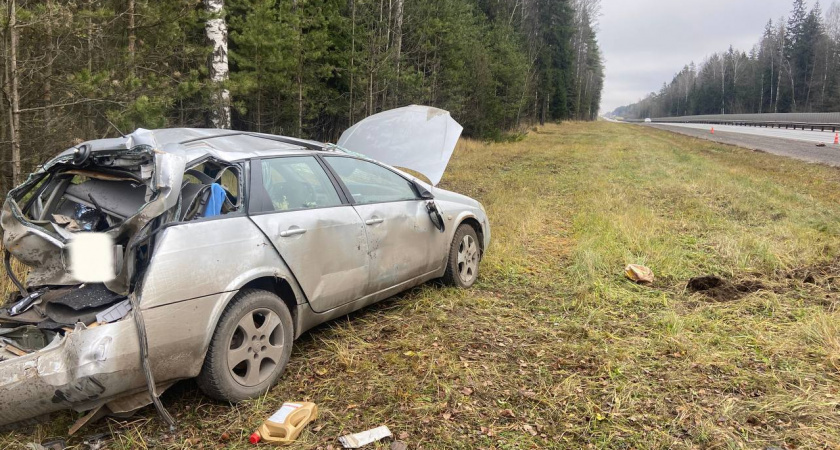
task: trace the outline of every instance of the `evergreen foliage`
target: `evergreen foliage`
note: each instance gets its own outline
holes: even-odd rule
[[[0,102],[0,139],[6,162],[15,158],[8,144],[13,137],[19,142],[23,172],[77,141],[129,132],[139,127],[209,127],[220,89],[229,91],[232,128],[334,141],[349,125],[379,111],[410,104],[426,104],[449,110],[471,136],[498,140],[535,122],[596,119],[605,72],[596,36],[599,0],[224,0],[3,0],[0,43],[6,69],[0,73],[4,101]],[[227,30],[228,73],[221,85],[210,81],[211,46],[204,25],[220,13],[210,13],[209,3],[222,4]],[[11,6],[15,4],[18,70],[11,74]],[[20,96],[19,129],[12,130],[11,96],[15,85]],[[10,168],[3,171],[3,191],[12,184]]]
[[[653,93],[637,103],[616,109],[612,115],[633,119],[706,114],[794,112],[840,112],[840,4],[835,0],[824,15],[818,1],[809,11],[806,0],[794,0],[790,17],[768,22],[760,41],[748,53],[731,48],[725,52],[713,54],[697,67],[694,63],[686,66],[658,92]]]

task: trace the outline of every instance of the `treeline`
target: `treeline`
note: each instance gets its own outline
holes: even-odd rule
[[[818,2],[809,10],[805,0],[795,0],[790,17],[768,22],[761,39],[748,53],[730,48],[725,52],[714,54],[698,66],[693,63],[685,67],[657,93],[652,93],[646,98],[635,104],[618,108],[613,112],[614,116],[629,118],[661,117],[706,114],[810,112],[840,112],[840,4],[834,0],[824,15]]]
[[[3,60],[0,135],[3,151],[3,191],[40,161],[77,141],[129,132],[136,128],[220,126],[334,141],[348,125],[378,111],[414,103],[446,108],[465,128],[465,134],[495,140],[530,123],[570,119],[593,120],[598,112],[604,73],[595,32],[600,0],[7,0],[0,2],[5,13],[0,28]]]

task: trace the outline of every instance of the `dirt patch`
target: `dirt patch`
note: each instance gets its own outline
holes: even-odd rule
[[[716,276],[710,275],[690,279],[686,287],[691,292],[698,292],[716,301],[731,301],[739,299],[748,294],[765,289],[764,284],[757,280],[746,280],[734,283]]]
[[[834,260],[824,264],[791,270],[784,275],[786,279],[807,284],[814,285],[830,292],[834,292],[840,290],[840,260]]]

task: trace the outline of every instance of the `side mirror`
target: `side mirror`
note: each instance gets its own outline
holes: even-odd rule
[[[429,199],[426,204],[426,208],[430,218],[435,227],[442,233],[445,231],[445,226],[444,221],[434,201]]]

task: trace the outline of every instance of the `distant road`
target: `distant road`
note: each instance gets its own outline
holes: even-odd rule
[[[710,132],[712,125],[716,132],[728,132],[760,136],[772,137],[797,140],[818,143],[822,143],[829,144],[833,143],[835,134],[830,132],[813,131],[793,130],[774,128],[762,128],[747,126],[717,125],[680,123],[680,124],[671,123],[665,124],[657,124],[655,125],[664,125],[674,127],[680,127],[698,129],[704,130]]]
[[[744,126],[714,125],[715,135],[711,134],[712,125],[700,124],[647,123],[643,125],[709,140],[812,162],[840,166],[840,145],[833,145],[835,134],[830,132],[791,130],[772,128],[760,128]],[[817,147],[819,143],[825,144],[825,147]]]

